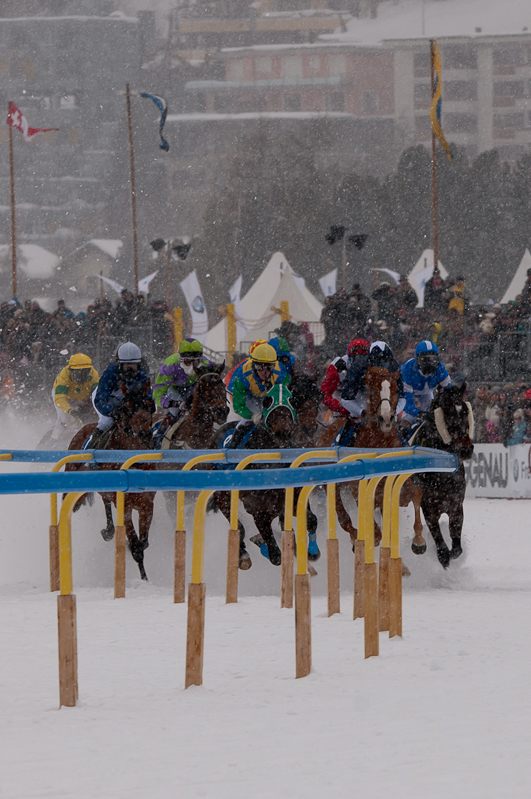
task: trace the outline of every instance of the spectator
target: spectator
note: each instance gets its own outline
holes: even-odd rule
[[[479,443],[487,443],[488,439],[487,430],[487,420],[486,411],[489,405],[490,399],[490,395],[486,384],[482,384],[477,387],[475,395],[471,403],[473,411],[475,425],[474,440]]]
[[[437,314],[444,313],[448,306],[448,300],[446,288],[438,269],[434,269],[432,277],[426,283],[424,291],[424,308],[428,311]]]
[[[403,274],[400,278],[399,283],[394,292],[394,302],[397,315],[400,310],[404,309],[408,312],[414,311],[418,303],[418,298],[415,290],[411,286],[407,278]]]
[[[371,312],[371,301],[361,292],[360,284],[357,283],[352,286],[352,290],[347,302],[346,313],[346,323],[351,337],[355,337],[363,332]]]
[[[466,295],[466,283],[464,277],[458,277],[454,285],[450,289],[450,299],[448,305],[448,311],[455,310],[462,317],[464,317],[468,310],[468,299]]]
[[[505,446],[512,446],[524,443],[524,438],[527,432],[527,424],[524,417],[524,413],[522,409],[517,409],[513,414],[513,423],[511,436],[504,443]]]

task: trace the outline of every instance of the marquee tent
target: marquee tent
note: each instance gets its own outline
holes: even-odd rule
[[[268,339],[269,332],[280,326],[282,317],[271,308],[280,309],[280,301],[289,301],[289,312],[295,321],[303,321],[312,322],[319,321],[322,308],[321,304],[306,287],[304,279],[296,275],[282,252],[277,252],[272,257],[260,276],[241,300],[241,308],[242,318],[248,330],[245,340],[253,340],[260,338]],[[223,352],[227,351],[227,322],[224,318],[207,333],[205,345],[213,351]]]
[[[527,278],[527,270],[531,268],[531,255],[528,249],[526,249],[523,257],[501,301],[502,305],[516,299],[516,296],[521,293]]]
[[[434,266],[434,253],[432,249],[425,249],[421,256],[408,276],[408,281],[417,294],[419,300],[417,307],[424,307],[424,289],[426,282],[432,277]],[[439,259],[438,264],[439,271],[443,279],[448,278],[448,273]]]

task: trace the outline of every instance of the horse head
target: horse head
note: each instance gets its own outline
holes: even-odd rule
[[[294,379],[290,385],[290,390],[292,395],[291,400],[292,405],[295,410],[297,423],[300,424],[306,434],[313,436],[317,429],[319,423],[318,418],[319,406],[322,399],[322,393],[313,380],[305,374]]]
[[[445,389],[439,389],[433,401],[432,407],[436,429],[446,448],[456,454],[460,460],[468,460],[472,457],[474,446],[472,442],[474,427],[474,422],[472,408],[470,402],[464,400],[464,394],[466,390],[466,381],[459,386],[455,385]]]
[[[396,409],[399,397],[398,380],[398,373],[392,374],[386,369],[375,366],[369,366],[365,378],[365,385],[367,392],[367,404],[366,415],[368,419],[377,422],[382,432],[387,433],[391,432],[394,426],[396,418]]]
[[[194,393],[200,402],[205,415],[210,415],[216,424],[221,425],[226,422],[229,411],[226,394],[226,387],[221,377],[225,364],[224,363],[216,365],[205,365],[200,367],[197,372],[198,378],[196,385],[196,389]]]
[[[264,425],[273,436],[280,447],[285,447],[290,443],[295,420],[295,409],[292,400],[292,394],[286,386],[276,383],[263,399],[262,404]]]
[[[155,405],[152,399],[148,396],[149,388],[149,383],[140,392],[125,391],[123,400],[120,406],[113,414],[117,424],[121,431],[127,435],[133,437],[138,438],[142,448],[149,448],[152,444],[152,416],[155,410]]]

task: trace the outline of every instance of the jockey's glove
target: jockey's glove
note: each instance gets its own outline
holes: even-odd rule
[[[255,412],[252,416],[252,422],[256,425],[260,424],[260,421],[261,423],[263,417],[261,412]]]

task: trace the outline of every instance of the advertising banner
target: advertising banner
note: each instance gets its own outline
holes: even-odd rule
[[[467,485],[466,497],[509,498],[531,498],[531,444],[527,444],[505,447],[501,444],[475,444],[472,459],[464,463]]]

